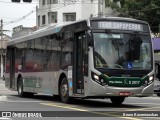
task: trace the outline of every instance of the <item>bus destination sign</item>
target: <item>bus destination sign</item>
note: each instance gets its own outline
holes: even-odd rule
[[[92,28],[93,29],[108,29],[112,30],[110,29],[117,30],[124,30],[129,31],[144,32],[149,32],[149,28],[147,24],[132,22],[128,21],[130,22],[118,21],[93,21],[91,22]]]
[[[120,22],[113,22],[107,21],[103,21],[98,23],[98,28],[103,29],[115,29],[126,30],[139,31],[143,31],[143,27],[142,24],[134,23]]]

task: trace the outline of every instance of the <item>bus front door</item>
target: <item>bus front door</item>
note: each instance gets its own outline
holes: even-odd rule
[[[85,53],[86,43],[86,39],[85,32],[79,32],[75,34],[74,35],[74,49],[73,47],[74,51],[74,60],[73,65],[74,63],[73,68],[73,90],[74,94],[84,94],[84,78],[85,74],[84,67]]]

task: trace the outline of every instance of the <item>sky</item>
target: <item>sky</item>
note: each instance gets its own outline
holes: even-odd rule
[[[8,32],[4,32],[4,34],[6,34],[10,36],[12,35],[12,28],[17,27],[15,26],[23,25],[23,27],[32,27],[36,25],[36,14],[35,9],[36,11],[36,6],[38,6],[38,1],[40,0],[31,0],[34,2],[30,3],[24,3],[23,0],[19,3],[12,3],[11,0],[0,0],[0,19],[3,19],[3,26],[4,24],[3,29],[5,30],[9,30]]]

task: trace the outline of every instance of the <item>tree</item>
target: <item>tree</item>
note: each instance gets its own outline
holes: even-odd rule
[[[151,30],[155,33],[160,32],[160,27],[159,29],[160,25],[160,4],[159,0],[106,0],[106,7],[110,7],[119,14],[117,15],[123,17],[128,17],[141,20],[147,21],[151,27]],[[117,4],[118,3],[120,4]]]

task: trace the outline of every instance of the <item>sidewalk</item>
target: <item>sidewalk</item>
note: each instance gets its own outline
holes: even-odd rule
[[[9,95],[13,94],[17,94],[17,91],[12,91],[6,88],[5,85],[5,80],[4,82],[1,78],[0,80],[0,96],[5,96],[11,94]]]

